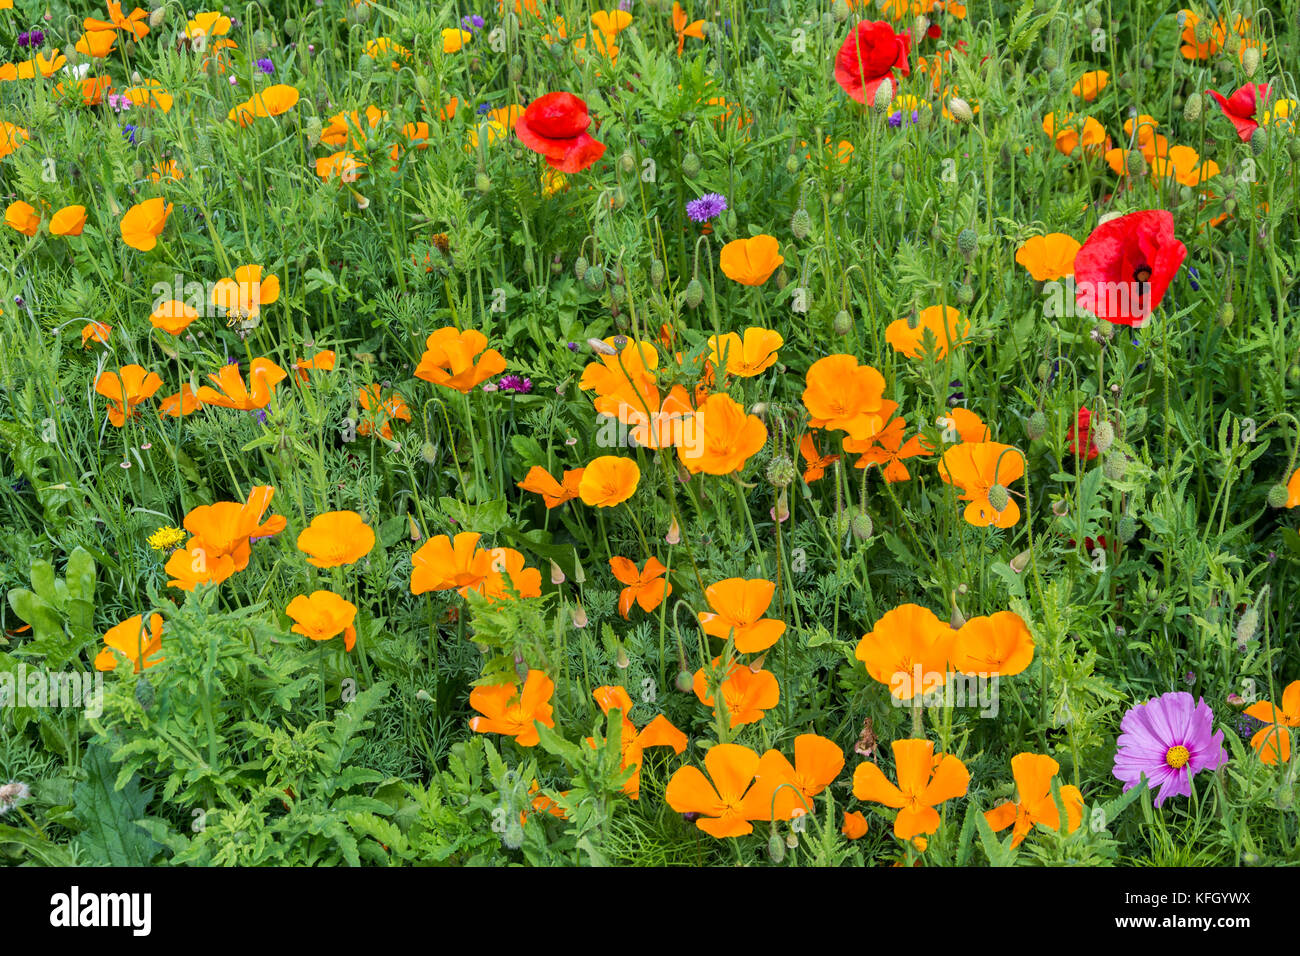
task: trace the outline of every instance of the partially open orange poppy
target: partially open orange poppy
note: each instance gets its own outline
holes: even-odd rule
[[[985,817],[994,833],[1013,826],[1012,848],[1019,846],[1035,825],[1040,824],[1053,830],[1060,830],[1060,813],[1051,793],[1051,780],[1059,772],[1059,764],[1050,756],[1025,752],[1015,755],[1011,761],[1017,796],[1015,801],[1007,801],[985,813]],[[1059,790],[1067,815],[1067,832],[1073,833],[1082,822],[1083,798],[1081,791],[1073,785],[1062,785]]]
[[[110,671],[116,669],[119,659],[116,655],[120,654],[133,663],[135,673],[140,673],[144,670],[163,662],[165,658],[155,656],[161,651],[163,622],[161,615],[155,613],[150,616],[148,628],[145,627],[143,615],[135,615],[109,629],[103,636],[105,646],[95,658],[94,665],[98,671]]]
[[[579,495],[584,503],[596,507],[613,507],[629,499],[635,491],[640,480],[640,469],[634,459],[615,456],[600,456],[587,465],[579,481]]]
[[[899,839],[909,840],[916,836],[936,832],[941,822],[936,807],[948,800],[965,795],[969,784],[969,771],[956,756],[933,754],[934,743],[928,740],[906,739],[894,741],[891,746],[895,758],[897,785],[889,781],[875,763],[868,761],[859,764],[854,773],[853,793],[860,800],[879,803],[899,811],[895,819],[894,832]]]
[[[643,752],[646,748],[654,746],[670,746],[679,755],[684,752],[688,743],[688,738],[661,713],[639,730],[628,717],[634,704],[624,687],[607,685],[594,689],[593,696],[606,715],[616,708],[621,714],[620,748],[622,769],[632,768],[632,774],[623,786],[623,792],[632,799],[639,799],[640,772]],[[596,738],[588,737],[586,742],[591,746],[597,746]]]
[[[761,721],[766,711],[776,707],[779,702],[779,685],[776,678],[771,672],[764,670],[755,671],[748,665],[733,661],[720,685],[731,728]],[[701,702],[717,711],[714,697],[708,692],[708,679],[704,668],[700,668],[693,676],[693,690]],[[713,658],[711,667],[716,672],[721,665],[721,658]]]
[[[879,432],[897,409],[897,403],[883,399],[885,384],[883,376],[873,367],[860,365],[853,355],[835,354],[818,360],[808,370],[802,400],[811,417],[808,427],[830,430],[842,430],[855,440],[867,439]]]
[[[235,363],[224,365],[219,372],[207,376],[221,391],[205,385],[198,388],[197,397],[204,404],[233,409],[248,410],[265,408],[270,402],[276,385],[287,376],[287,372],[268,359],[260,357],[251,360],[247,386]]]
[[[627,619],[634,603],[649,613],[659,606],[672,591],[672,585],[664,576],[668,569],[653,555],[646,559],[644,569],[638,570],[634,562],[623,556],[610,557],[610,567],[616,579],[625,586],[620,593],[618,609],[621,616]]]
[[[757,376],[775,364],[778,358],[778,350],[785,341],[779,332],[759,327],[749,327],[742,335],[732,332],[709,337],[710,359],[717,366],[725,368],[728,374],[744,378]]]
[[[1028,270],[1036,281],[1050,281],[1074,275],[1074,258],[1082,244],[1063,232],[1031,237],[1016,252],[1015,261]]]
[[[585,468],[567,469],[563,472],[562,481],[558,481],[542,466],[532,466],[523,480],[516,484],[520,489],[541,495],[547,509],[552,509],[578,497],[580,484]]]
[[[1021,510],[1008,491],[1009,485],[1024,475],[1024,458],[1020,451],[1012,446],[990,442],[963,442],[943,452],[939,469],[941,479],[962,489],[961,500],[969,502],[963,513],[964,520],[975,526],[1007,528],[1017,524]],[[1000,499],[995,503],[990,499],[991,494]]]
[[[416,377],[448,388],[466,393],[487,379],[506,370],[506,360],[496,349],[487,349],[487,337],[475,329],[461,331],[451,326],[436,330],[427,337],[425,351],[414,373]]]
[[[472,717],[469,722],[470,729],[479,733],[495,733],[513,737],[519,746],[528,747],[536,746],[540,738],[535,723],[554,728],[553,710],[550,700],[554,690],[554,683],[543,671],[530,669],[522,689],[513,684],[478,686],[470,692],[469,705],[481,715]]]
[[[309,596],[299,595],[290,600],[285,613],[295,622],[291,631],[308,637],[314,641],[325,641],[343,635],[345,651],[352,651],[356,641],[355,617],[357,612],[356,606],[333,592],[325,590],[317,590]]]
[[[927,608],[911,603],[901,605],[885,613],[876,623],[872,631],[862,637],[855,651],[855,657],[863,662],[869,676],[890,688],[892,698],[905,701],[937,689],[946,683],[948,675],[948,662],[954,631]]]
[[[163,385],[162,379],[155,373],[149,372],[139,365],[132,364],[120,368],[117,372],[103,372],[96,380],[95,391],[109,399],[109,420],[116,428],[124,427],[126,419],[137,415],[135,407],[147,400]]]
[[[932,306],[920,311],[917,323],[914,328],[908,319],[898,319],[888,325],[885,334],[886,341],[898,352],[912,358],[921,358],[925,353],[925,343],[929,334],[933,339],[934,354],[941,358],[946,356],[950,347],[958,347],[966,343],[970,330],[970,323],[962,317],[957,309],[946,306]]]
[[[319,568],[334,568],[352,564],[364,557],[373,549],[376,540],[374,532],[356,512],[344,510],[324,513],[315,516],[308,527],[301,532],[297,539],[297,548],[306,555],[308,563]]]
[[[770,235],[762,234],[749,238],[736,239],[726,244],[720,252],[720,269],[727,277],[743,285],[756,286],[763,285],[784,262],[784,258],[780,255],[778,239]]]
[[[951,663],[954,669],[962,673],[989,676],[1010,676],[1021,673],[1030,665],[1034,654],[1034,641],[1023,619],[1013,611],[1002,611],[991,615],[970,618],[957,632],[952,642]]]
[[[774,645],[788,627],[784,621],[765,617],[775,593],[775,583],[765,579],[747,579],[735,577],[720,581],[706,588],[705,597],[712,610],[698,613],[700,625],[706,634],[724,640],[734,637],[734,647],[741,653],[758,653]]]
[[[134,204],[124,215],[119,225],[121,236],[126,244],[140,251],[149,251],[156,247],[158,237],[163,229],[173,208],[172,204],[159,197]]]

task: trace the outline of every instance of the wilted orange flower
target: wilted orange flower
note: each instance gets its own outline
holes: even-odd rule
[[[200,318],[197,310],[182,300],[168,300],[159,304],[150,315],[150,321],[153,326],[173,335],[179,335],[187,329],[191,323]]]
[[[969,502],[964,512],[964,518],[970,524],[981,527],[992,526],[1007,528],[1016,524],[1020,516],[1020,508],[1007,490],[1011,483],[1024,476],[1024,456],[1014,447],[994,442],[964,442],[948,449],[943,454],[940,466],[940,478],[963,489],[960,499]],[[989,499],[993,488],[999,489],[1005,500],[997,502],[998,507]]]
[[[95,658],[94,665],[98,671],[111,671],[116,669],[118,662],[116,651],[132,662],[135,674],[163,662],[165,658],[155,656],[161,649],[163,622],[161,615],[154,613],[150,617],[148,630],[144,624],[143,615],[136,615],[116,625],[104,634],[103,639],[105,646]]]
[[[198,388],[197,397],[204,404],[233,409],[248,410],[265,408],[270,402],[276,385],[287,376],[287,372],[268,359],[260,357],[252,359],[248,379],[252,389],[245,385],[237,363],[225,364],[218,373],[212,373],[207,376],[221,391],[205,385]]]
[[[1049,756],[1025,752],[1015,755],[1011,760],[1012,771],[1016,784],[1017,800],[1005,802],[984,814],[991,829],[997,832],[1014,825],[1012,847],[1019,846],[1037,823],[1054,830],[1060,830],[1060,816],[1058,807],[1051,793],[1051,780],[1059,771],[1059,763]],[[1059,792],[1067,814],[1067,832],[1072,833],[1082,824],[1083,795],[1074,785],[1062,785]]]
[[[335,147],[342,147],[347,143],[352,149],[363,150],[369,136],[367,130],[376,128],[388,116],[388,112],[371,105],[365,109],[364,121],[357,111],[341,112],[331,117],[321,133],[320,140],[324,144]]]
[[[1043,120],[1042,127],[1046,135],[1053,138],[1057,150],[1067,156],[1071,156],[1081,145],[1087,150],[1105,145],[1107,139],[1104,127],[1096,120],[1090,117],[1080,119],[1069,113],[1058,118],[1054,113],[1047,113]]]
[[[644,570],[638,570],[634,562],[623,556],[610,557],[610,567],[616,579],[625,586],[620,593],[618,609],[621,616],[627,619],[634,603],[648,613],[657,608],[672,591],[672,584],[663,576],[668,569],[653,555],[646,559]]]
[[[295,622],[291,632],[304,635],[315,641],[327,641],[342,634],[346,651],[352,651],[356,641],[356,630],[354,624],[357,609],[355,605],[331,591],[317,590],[309,596],[297,595],[289,602],[285,613]]]
[[[334,369],[336,362],[336,353],[332,350],[325,349],[318,352],[308,359],[300,359],[294,362],[292,368],[302,383],[309,383],[310,379],[309,372],[313,370],[328,371]],[[361,400],[364,408],[370,408],[363,396]],[[367,431],[359,431],[360,434],[367,434]],[[409,412],[406,420],[410,421]]]
[[[799,451],[807,464],[803,475],[804,481],[809,484],[820,479],[824,476],[826,468],[839,460],[839,455],[824,455],[818,451],[814,434],[810,431],[802,437]]]
[[[128,245],[140,251],[150,251],[157,245],[157,238],[165,226],[174,206],[160,197],[139,202],[127,210],[120,223],[120,232],[124,242]]]
[[[733,661],[721,686],[722,696],[732,728],[761,721],[766,711],[776,707],[779,702],[779,684],[771,672],[764,670],[755,671],[748,665]],[[706,706],[714,707],[717,714],[714,697],[708,693],[708,684],[705,669],[701,668],[693,675],[693,688],[696,695]],[[721,658],[713,658],[712,667],[715,671],[721,666]]]
[[[1251,745],[1258,754],[1262,763],[1272,765],[1288,762],[1291,751],[1291,740],[1288,728],[1300,727],[1300,680],[1291,683],[1283,690],[1280,706],[1264,701],[1256,702],[1245,710],[1246,715],[1262,722],[1266,725],[1252,736]]]
[[[540,670],[530,669],[522,689],[513,684],[478,686],[471,691],[469,701],[471,707],[482,715],[473,717],[469,721],[470,730],[481,733],[496,733],[513,737],[520,746],[531,747],[540,742],[536,722],[548,727],[554,727],[550,700],[554,690],[554,682]]]
[[[113,327],[103,322],[93,321],[82,327],[81,336],[83,348],[88,347],[91,341],[97,342],[101,344],[107,344]]]
[[[1032,237],[1020,246],[1014,259],[1017,263],[1027,269],[1036,281],[1050,281],[1073,275],[1075,257],[1082,244],[1065,233],[1052,233]]]
[[[13,202],[7,207],[5,215],[5,224],[29,237],[35,236],[41,221],[41,216],[32,205],[24,201],[19,200]]]
[[[551,509],[579,497],[579,486],[585,468],[564,470],[562,482],[555,479],[542,466],[532,466],[524,479],[516,484],[520,489],[541,495],[547,508]]]
[[[124,427],[126,419],[137,415],[135,407],[150,398],[163,384],[162,380],[156,373],[148,372],[139,365],[132,364],[120,368],[117,373],[107,371],[100,374],[96,380],[95,391],[109,399],[109,420],[116,427]]]
[[[955,670],[965,674],[1006,677],[1021,673],[1031,663],[1034,653],[1034,641],[1023,619],[1013,611],[1002,611],[988,616],[978,616],[970,619],[957,631],[952,643],[950,662]]]
[[[897,416],[886,427],[869,439],[858,441],[848,437],[842,442],[846,453],[861,453],[854,467],[865,468],[873,464],[881,467],[883,476],[887,482],[909,481],[911,476],[903,461],[911,457],[933,455],[932,451],[927,448],[918,434],[904,442],[903,435],[906,425],[905,419]]]
[[[138,7],[134,8],[129,15],[123,13],[121,3],[116,0],[106,0],[108,20],[104,21],[87,17],[83,22],[83,29],[89,32],[102,31],[122,31],[137,40],[141,39],[149,33],[148,19],[149,15],[146,11]]]
[[[757,416],[746,413],[742,406],[725,393],[716,393],[708,397],[688,422],[683,425],[685,437],[678,447],[678,457],[691,474],[727,475],[742,470],[748,460],[764,446],[768,435],[766,427]]]
[[[745,378],[757,376],[777,362],[779,349],[784,341],[779,332],[759,327],[751,327],[745,330],[743,339],[736,333],[726,333],[721,336],[711,336],[708,341],[711,361],[717,366],[722,367],[730,374]]]
[[[59,209],[51,218],[49,225],[49,232],[55,236],[80,236],[86,223],[87,216],[85,207],[80,205],[71,205]]]
[[[886,328],[885,339],[896,351],[913,358],[921,358],[925,353],[923,344],[928,331],[935,339],[934,352],[939,357],[945,357],[950,346],[958,347],[966,343],[970,328],[970,322],[962,318],[957,309],[945,306],[932,306],[920,311],[916,328],[911,327],[908,319],[897,319]]]
[[[671,746],[679,756],[686,749],[688,738],[661,713],[639,730],[628,717],[633,705],[630,697],[624,687],[607,685],[596,688],[592,695],[607,716],[613,708],[621,712],[620,744],[622,769],[633,768],[633,773],[623,786],[623,792],[632,799],[639,799],[640,768],[644,749],[653,746]],[[587,744],[593,747],[598,746],[595,738],[587,737]]]
[[[640,471],[635,459],[613,456],[600,456],[587,465],[579,481],[579,495],[585,504],[597,507],[613,507],[627,500],[636,491],[640,478]]]
[[[107,56],[114,48],[117,36],[115,31],[100,30],[86,32],[76,41],[74,48],[77,52],[93,58],[102,58]]]
[[[947,683],[948,662],[954,631],[930,610],[915,604],[904,604],[884,614],[876,623],[872,631],[860,639],[854,657],[863,662],[869,675],[877,681],[889,687],[892,697],[898,700],[909,700],[937,689]]]
[[[1109,73],[1103,70],[1085,72],[1071,89],[1072,95],[1081,96],[1086,102],[1093,102],[1108,83]]]
[[[834,354],[817,361],[809,368],[802,400],[811,417],[808,427],[830,430],[844,430],[852,438],[859,440],[868,438],[880,431],[897,409],[897,403],[883,399],[885,382],[880,372],[869,366],[860,366],[854,355]]]
[[[236,269],[234,278],[224,277],[214,285],[211,295],[212,302],[232,316],[251,318],[258,316],[262,305],[272,304],[278,300],[280,293],[280,282],[276,275],[263,276],[263,266],[254,264],[241,266]]]
[[[732,240],[723,247],[720,254],[720,268],[727,277],[743,285],[756,286],[763,285],[784,262],[784,258],[779,254],[779,242],[774,236],[761,234],[750,238]]]
[[[815,734],[805,733],[796,737],[794,743],[794,765],[776,749],[767,750],[760,759],[752,797],[762,811],[760,819],[788,820],[811,811],[814,798],[839,776],[845,762],[842,750],[832,741]]]
[[[665,788],[665,801],[676,812],[696,814],[695,826],[716,838],[743,836],[753,832],[752,819],[764,819],[767,810],[760,806],[763,794],[748,795],[760,761],[759,755],[749,748],[735,744],[718,744],[709,749],[704,758],[708,776],[694,766],[685,766],[676,771]]]
[[[188,383],[184,383],[180,391],[164,398],[160,401],[159,414],[174,417],[182,417],[191,414],[201,406],[196,394]]]
[[[382,438],[391,440],[393,436],[392,425],[393,420],[412,421],[411,413],[403,397],[398,392],[391,392],[384,398],[379,383],[358,389],[358,400],[362,410],[371,414],[364,416],[357,428],[357,435],[367,436],[377,431]]]
[[[932,742],[928,740],[907,739],[892,741],[898,785],[891,783],[875,763],[868,761],[859,764],[854,773],[853,792],[858,799],[882,804],[899,810],[894,823],[894,833],[899,839],[908,840],[916,836],[935,832],[942,821],[935,807],[948,800],[965,795],[969,784],[969,773],[964,764],[954,755],[934,755]]]
[[[352,564],[369,554],[375,543],[375,533],[356,512],[346,510],[323,513],[315,516],[308,527],[301,532],[297,539],[297,548],[306,555],[308,563],[319,568],[334,568]]]
[[[176,161],[172,159],[167,159],[155,164],[152,168],[147,178],[154,182],[161,182],[164,178],[179,181],[184,178],[183,172]]]
[[[449,388],[466,393],[487,379],[505,370],[507,361],[496,349],[486,349],[488,341],[482,332],[472,329],[461,331],[453,327],[437,329],[427,337],[425,351],[414,373],[416,377]]]
[[[787,625],[782,621],[764,617],[775,593],[775,584],[765,579],[747,579],[736,577],[720,581],[706,588],[705,597],[712,611],[698,613],[698,619],[705,634],[725,640],[734,636],[734,646],[740,653],[758,653],[770,647],[785,633]]]
[[[840,831],[849,840],[858,840],[867,833],[869,828],[866,818],[860,811],[845,811],[843,824]]]

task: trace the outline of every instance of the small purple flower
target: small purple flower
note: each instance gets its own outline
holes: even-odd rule
[[[122,131],[126,138],[130,141],[132,145],[136,145],[136,137],[137,127],[133,124],[128,123],[123,126]]]
[[[693,221],[699,223],[706,222],[726,211],[728,207],[726,198],[720,194],[714,193],[708,193],[686,204],[686,210],[689,218]]]
[[[131,107],[131,102],[127,96],[111,93],[107,97],[108,104],[114,111],[119,113]]]
[[[899,128],[902,123],[902,115],[901,111],[897,111],[889,115],[887,122],[891,128]]]
[[[461,22],[464,29],[471,32],[474,32],[484,27],[485,21],[483,17],[476,14],[463,16]]]
[[[486,102],[479,104],[476,108],[477,115],[484,115],[492,109],[491,103]]]
[[[45,38],[43,31],[36,29],[19,34],[18,41],[18,47],[30,47],[34,49],[42,46]]]
[[[566,348],[572,352],[577,353],[580,349],[579,343],[575,342],[567,342]]]
[[[251,411],[252,416],[261,424],[266,424],[267,418],[267,412],[263,409],[257,409]]]
[[[522,394],[527,394],[532,391],[533,385],[530,379],[516,374],[507,374],[501,378],[498,384],[501,391],[506,392]]]
[[[1194,672],[1188,671],[1184,676],[1184,682],[1190,686],[1194,686],[1197,680],[1197,676]]]
[[[1223,744],[1224,733],[1213,729],[1214,714],[1203,698],[1196,700],[1188,692],[1170,692],[1129,709],[1122,720],[1112,775],[1124,782],[1124,793],[1136,786],[1145,774],[1150,789],[1160,788],[1153,805],[1160,807],[1170,795],[1191,796],[1190,778],[1202,770],[1214,770],[1226,763],[1229,757]]]
[[[619,0],[618,5],[618,9],[624,12],[630,12],[633,6],[633,0]]]
[[[1195,266],[1188,267],[1189,281],[1194,291],[1199,291],[1200,287],[1198,281],[1199,277],[1199,273]]]
[[[275,65],[269,58],[259,58],[256,62],[257,68],[264,74],[270,75],[275,73]]]

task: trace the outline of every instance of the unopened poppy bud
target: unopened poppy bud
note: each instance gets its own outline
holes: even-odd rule
[[[688,152],[682,161],[681,168],[683,175],[689,179],[693,179],[701,173],[702,164],[698,155],[693,152]]]
[[[1124,480],[1127,470],[1127,459],[1125,455],[1120,454],[1106,456],[1103,462],[1103,471],[1106,477],[1113,481],[1120,481]]]
[[[588,338],[587,343],[592,351],[598,354],[608,356],[613,356],[618,354],[618,350],[613,346],[598,338]]]
[[[555,561],[551,559],[550,566],[550,579],[552,584],[557,585],[563,583],[566,579],[563,571]]]
[[[626,192],[620,187],[616,187],[610,197],[610,205],[612,209],[617,210],[622,209],[626,204]]]
[[[1267,495],[1267,502],[1270,507],[1277,509],[1285,507],[1289,497],[1287,486],[1281,483],[1277,483],[1270,488]]]
[[[905,178],[906,172],[905,168],[902,163],[894,162],[890,168],[890,175],[893,180],[900,182]]]
[[[661,286],[665,277],[665,267],[663,262],[658,259],[654,259],[651,263],[649,275],[652,285],[656,288]]]
[[[684,694],[688,694],[693,693],[693,676],[689,670],[682,668],[677,674],[675,680],[675,686],[678,691]]]
[[[1060,64],[1059,53],[1053,48],[1049,47],[1045,47],[1040,54],[1039,61],[1040,68],[1045,71],[1049,71],[1057,68]]]
[[[1036,441],[1044,437],[1046,433],[1048,424],[1045,414],[1040,410],[1036,410],[1029,418],[1026,425],[1026,434],[1030,441]]]
[[[588,623],[588,617],[586,611],[580,603],[575,603],[574,607],[571,613],[572,621],[573,625],[577,628],[582,629],[586,627]]]
[[[1184,119],[1188,122],[1195,122],[1199,120],[1202,114],[1203,104],[1203,98],[1199,92],[1194,92],[1187,99],[1184,104],[1183,111]]]
[[[1069,503],[1064,499],[1057,499],[1052,502],[1051,509],[1054,515],[1058,517],[1065,517],[1069,512]]]
[[[690,309],[695,309],[701,304],[704,297],[704,290],[702,284],[697,277],[693,277],[688,284],[684,296],[685,303]]]
[[[957,238],[957,247],[959,252],[968,259],[972,256],[978,245],[978,234],[973,228],[967,227],[960,232]]]
[[[665,542],[670,545],[676,545],[680,543],[681,539],[681,529],[676,515],[673,515],[670,521],[669,529],[664,538]]]
[[[1142,153],[1138,151],[1130,151],[1126,158],[1126,164],[1128,172],[1134,176],[1142,176],[1146,174],[1149,168],[1145,159]]]
[[[142,710],[149,710],[153,703],[155,698],[155,692],[153,686],[146,676],[142,675],[137,682],[135,690],[135,697]]]
[[[870,539],[874,531],[873,523],[869,515],[864,511],[860,510],[852,516],[850,524],[850,529],[854,538],[860,541],[866,541]]]
[[[766,478],[773,487],[780,489],[786,488],[793,482],[796,475],[796,469],[790,457],[784,454],[779,454],[772,457],[768,464],[766,471]]]
[[[1218,319],[1219,323],[1225,328],[1230,327],[1235,317],[1234,307],[1231,302],[1226,302],[1219,308]]]
[[[1289,385],[1295,386],[1300,385],[1300,365],[1293,365],[1287,369],[1287,381]]]
[[[1089,30],[1096,30],[1101,28],[1103,20],[1100,12],[1095,6],[1087,10],[1085,14],[1085,22]]]
[[[969,305],[973,302],[974,296],[974,292],[973,287],[968,283],[965,282],[959,287],[957,295],[958,302],[963,305]]]
[[[620,156],[619,161],[620,170],[625,173],[630,173],[634,171],[636,167],[636,162],[635,155],[631,148],[626,148]]]
[[[774,826],[768,842],[768,855],[772,862],[779,865],[784,859],[786,850],[785,842],[776,831]]]
[[[1027,549],[1017,554],[1009,561],[1009,565],[1015,574],[1020,574],[1027,568],[1032,557],[1032,552]]]
[[[165,20],[166,14],[166,7],[162,6],[152,11],[149,16],[149,24],[152,29],[157,29],[162,25]]]
[[[836,0],[832,7],[832,13],[837,21],[842,22],[849,17],[851,10],[847,0]]]
[[[1259,616],[1257,609],[1252,605],[1242,615],[1236,627],[1235,634],[1238,645],[1244,647],[1254,638],[1258,630]]]
[[[605,287],[605,281],[604,268],[597,266],[591,266],[585,272],[583,278],[584,285],[592,292],[599,292]]]
[[[1132,541],[1136,534],[1136,520],[1129,514],[1125,512],[1120,518],[1117,524],[1116,533],[1120,542],[1126,544]]]
[[[480,193],[485,194],[490,193],[492,185],[490,177],[484,172],[478,172],[475,178],[475,187]]]
[[[783,266],[779,270],[776,276],[776,286],[778,290],[783,290],[788,283],[788,275],[786,270]]]
[[[833,329],[835,333],[840,336],[847,336],[852,330],[852,321],[849,312],[845,310],[840,310],[836,315],[833,321]]]
[[[1250,145],[1252,153],[1256,156],[1262,155],[1268,149],[1268,132],[1265,127],[1261,126],[1255,129],[1250,138]]]
[[[510,58],[508,77],[511,83],[517,83],[523,75],[524,63],[522,56],[516,54]]]
[[[1104,454],[1113,444],[1115,437],[1114,427],[1109,421],[1103,420],[1094,426],[1091,431],[1091,437],[1099,452]]]
[[[947,106],[949,112],[958,122],[967,123],[972,122],[974,118],[973,110],[968,101],[961,97],[954,96],[949,98]]]
[[[437,463],[437,453],[434,444],[429,441],[425,441],[421,446],[419,452],[420,456],[426,463],[431,465]]]
[[[953,630],[957,630],[963,627],[967,621],[957,604],[955,594],[951,597],[951,606],[952,610],[950,618],[950,626]]]
[[[621,643],[617,650],[615,662],[616,667],[623,670],[627,669],[630,664],[630,660],[625,647]]]
[[[1049,88],[1054,92],[1058,92],[1063,89],[1068,81],[1068,78],[1064,70],[1059,67],[1048,72],[1048,78]]]
[[[1005,486],[999,483],[990,487],[988,494],[988,500],[990,504],[996,512],[1000,513],[1005,510],[1009,502],[1009,493]]]
[[[795,238],[801,240],[806,238],[810,233],[812,225],[811,217],[805,208],[801,207],[793,213],[790,223],[791,232]]]
[[[892,83],[886,82],[882,82],[876,89],[873,101],[873,106],[876,111],[882,113],[886,112],[889,108],[893,101],[894,95]]]
[[[575,259],[574,268],[575,277],[581,282],[586,272],[589,267],[589,263],[585,256],[580,255]]]

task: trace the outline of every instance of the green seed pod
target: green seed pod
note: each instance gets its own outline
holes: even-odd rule
[[[1289,497],[1287,486],[1281,483],[1277,483],[1270,488],[1267,497],[1267,502],[1270,507],[1277,509],[1285,507]]]
[[[850,529],[853,536],[857,541],[866,541],[870,539],[874,531],[873,521],[864,510],[860,510],[853,515],[850,524]]]
[[[431,465],[436,464],[438,459],[436,448],[432,442],[426,441],[420,447],[419,453],[422,460]]]
[[[891,83],[881,83],[875,93],[872,105],[877,112],[883,113],[887,111],[892,103],[894,98],[893,87]]]
[[[597,266],[588,268],[584,274],[583,281],[586,287],[593,292],[600,292],[605,286],[605,276],[603,268]]]
[[[1123,481],[1127,472],[1127,459],[1123,454],[1107,455],[1103,461],[1103,472],[1107,478],[1113,481]]]
[[[1267,151],[1269,140],[1269,135],[1266,127],[1260,126],[1252,133],[1250,140],[1250,145],[1252,153],[1256,156],[1261,156]]]
[[[905,178],[906,172],[905,168],[902,163],[894,162],[890,168],[890,175],[893,180],[900,182]]]
[[[787,156],[785,164],[786,171],[791,175],[793,175],[797,173],[800,167],[800,162],[799,158],[796,154],[792,153]]]
[[[491,192],[492,184],[490,177],[484,172],[479,172],[475,178],[475,186],[478,191],[483,194],[487,194]]]
[[[610,298],[612,303],[616,305],[623,305],[627,299],[627,291],[625,285],[614,284],[610,288]]]
[[[663,283],[665,276],[665,267],[663,262],[657,258],[652,261],[650,268],[650,281],[655,288],[659,288]]]
[[[574,272],[577,279],[581,281],[589,267],[589,263],[585,256],[579,255],[576,259],[574,265]]]
[[[765,474],[768,482],[774,487],[780,489],[788,487],[794,480],[797,473],[793,462],[788,455],[782,453],[772,457],[768,464]]]
[[[284,21],[282,28],[286,36],[292,38],[298,33],[298,24],[295,19],[289,18]]]
[[[1085,16],[1085,23],[1090,31],[1096,30],[1101,28],[1103,20],[1101,13],[1095,6],[1086,11]]]
[[[373,71],[375,64],[374,60],[369,55],[363,54],[357,61],[357,68],[358,72],[365,74]]]
[[[996,484],[989,488],[988,499],[990,504],[996,512],[1000,513],[1005,510],[1010,500],[1008,490],[1002,484]]]
[[[840,22],[847,20],[850,14],[851,10],[846,0],[836,0],[832,8],[832,12],[836,20]]]
[[[1203,106],[1203,98],[1199,92],[1193,92],[1186,100],[1183,107],[1183,115],[1186,122],[1193,123],[1198,122],[1202,114]]]
[[[1225,328],[1230,327],[1234,320],[1235,316],[1235,311],[1231,302],[1225,302],[1219,310],[1218,319],[1219,323]]]
[[[621,154],[619,160],[619,168],[624,174],[634,172],[636,168],[636,160],[635,155],[631,148],[627,148]]]
[[[610,200],[611,208],[618,210],[623,208],[626,204],[626,194],[622,187],[617,187],[613,192]]]
[[[1113,425],[1108,421],[1103,420],[1093,426],[1091,430],[1093,442],[1101,453],[1104,455],[1114,442],[1115,434]]]
[[[1288,384],[1292,386],[1300,385],[1300,365],[1293,365],[1288,368],[1286,375]]]
[[[561,274],[563,270],[563,268],[561,256],[557,253],[553,258],[550,265],[551,274],[557,276]]]
[[[1129,514],[1125,513],[1120,518],[1117,524],[1116,533],[1120,542],[1126,544],[1132,541],[1136,534],[1137,529],[1135,519]]]
[[[698,277],[693,277],[688,284],[685,293],[685,303],[689,308],[694,309],[698,307],[702,302],[704,297],[704,288]]]
[[[784,860],[786,852],[785,842],[774,829],[769,838],[767,850],[769,857],[774,864],[779,864]]]
[[[1045,47],[1042,51],[1039,58],[1039,65],[1042,70],[1049,71],[1056,69],[1060,66],[1060,60],[1059,55],[1055,49],[1050,47]]]
[[[852,321],[849,312],[845,310],[840,310],[834,318],[833,325],[834,333],[840,336],[847,336],[852,330]]]
[[[812,223],[811,217],[805,208],[801,207],[793,213],[790,223],[791,232],[796,239],[803,240],[810,234]]]
[[[1026,425],[1026,434],[1030,441],[1035,441],[1039,440],[1045,436],[1047,430],[1048,424],[1045,414],[1040,410],[1036,410],[1029,418]]]
[[[675,680],[675,686],[678,691],[684,694],[688,694],[693,693],[693,675],[689,670],[682,668],[677,674]]]
[[[700,158],[693,152],[688,152],[682,161],[681,170],[684,176],[689,179],[694,179],[701,173],[702,165]]]
[[[957,298],[959,303],[964,306],[970,305],[973,301],[975,293],[972,286],[968,283],[964,283],[958,288]]]
[[[1064,70],[1058,67],[1048,73],[1048,78],[1049,88],[1054,92],[1058,92],[1064,88],[1068,82],[1068,77]]]
[[[841,188],[832,193],[830,199],[832,206],[837,207],[837,208],[843,205],[845,198],[845,190],[842,186]]]
[[[960,232],[957,238],[957,247],[959,252],[969,260],[977,248],[978,242],[978,235],[975,229],[968,227]]]

